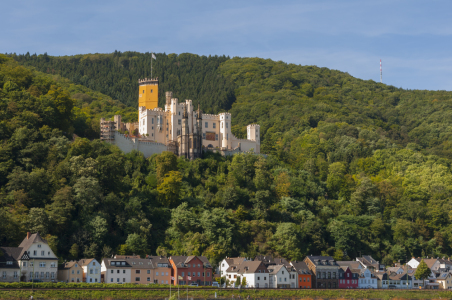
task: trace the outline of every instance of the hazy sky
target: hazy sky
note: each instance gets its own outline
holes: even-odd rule
[[[202,55],[221,55],[269,58],[302,65],[313,65],[341,70],[359,78],[379,81],[379,59],[383,60],[383,82],[398,87],[413,89],[452,90],[452,0],[438,1],[394,0],[365,1],[339,0],[329,1],[213,1],[116,1],[86,1],[50,0],[30,1],[11,1],[3,1],[0,12],[0,53],[31,53],[55,55],[69,55],[85,53],[109,53],[115,50],[124,51],[179,53],[187,52]]]

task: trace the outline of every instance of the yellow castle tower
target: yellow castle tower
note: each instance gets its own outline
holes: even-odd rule
[[[158,78],[144,78],[146,79],[142,79],[138,80],[139,86],[139,107],[145,106],[147,110],[148,109],[153,109],[157,107],[158,107]]]

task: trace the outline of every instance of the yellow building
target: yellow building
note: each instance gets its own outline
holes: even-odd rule
[[[153,109],[158,107],[158,78],[153,79],[144,78],[146,79],[140,80],[139,81],[139,107],[145,107],[146,109],[153,110]]]

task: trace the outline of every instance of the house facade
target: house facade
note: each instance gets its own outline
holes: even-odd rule
[[[101,271],[104,275],[104,283],[131,283],[132,267],[127,260],[128,259],[122,258],[117,259],[115,258],[108,259],[103,259],[101,266]]]
[[[172,256],[168,258],[172,268],[171,275],[175,280],[174,285],[182,285],[187,284],[196,283],[200,286],[208,286],[212,285],[213,268],[207,258],[203,256]]]
[[[339,266],[333,258],[329,256],[307,256],[304,261],[306,263],[313,274],[313,287],[320,288],[338,288],[338,278]]]
[[[378,287],[378,280],[374,273],[368,268],[364,269],[362,269],[359,276],[358,284],[358,288],[363,289],[377,289]]]
[[[448,272],[443,272],[441,273],[440,273],[436,280],[439,285],[439,289],[451,290],[452,288],[452,274]]]
[[[241,278],[242,282],[244,277],[246,281],[246,287],[253,288],[268,288],[269,286],[270,275],[268,270],[266,266],[260,261],[243,261],[238,267],[237,276]]]
[[[58,265],[58,277],[57,277],[59,282],[74,283],[79,283],[83,282],[83,269],[77,261],[69,261],[71,262],[66,262],[62,264]]]
[[[301,261],[292,261],[290,263],[296,271],[297,273],[298,282],[297,283],[297,287],[301,289],[308,289],[312,288],[312,275],[306,263]]]
[[[233,258],[226,257],[226,258],[222,260],[219,264],[219,273],[221,277],[227,276],[226,275],[226,270],[232,266],[237,266],[241,264],[242,262],[246,261],[246,258],[242,257],[231,257]]]
[[[82,267],[83,271],[83,282],[90,283],[100,283],[101,281],[101,265],[96,259],[92,258],[88,259],[82,259],[78,261],[79,265]]]
[[[26,281],[34,280],[38,279],[45,282],[53,282],[57,281],[58,267],[58,259],[51,249],[46,240],[41,237],[39,233],[35,233],[33,234],[27,233],[27,237],[23,240],[19,246],[21,249],[17,259],[20,265],[22,278]]]
[[[343,266],[339,268],[339,280],[338,287],[342,289],[354,289],[358,288],[358,282],[359,274],[355,272],[355,273],[351,271],[349,267],[345,266]]]
[[[269,287],[272,288],[290,288],[290,274],[286,267],[283,265],[270,265],[269,267],[268,265],[269,277]]]
[[[19,264],[17,258],[20,253],[20,248],[14,247],[0,247],[0,251],[4,254],[0,258],[0,282],[18,282],[21,276]]]

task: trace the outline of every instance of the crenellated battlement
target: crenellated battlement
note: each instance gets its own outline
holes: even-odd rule
[[[149,78],[139,79],[138,81],[139,85],[152,84],[158,84],[158,77],[154,78]]]

